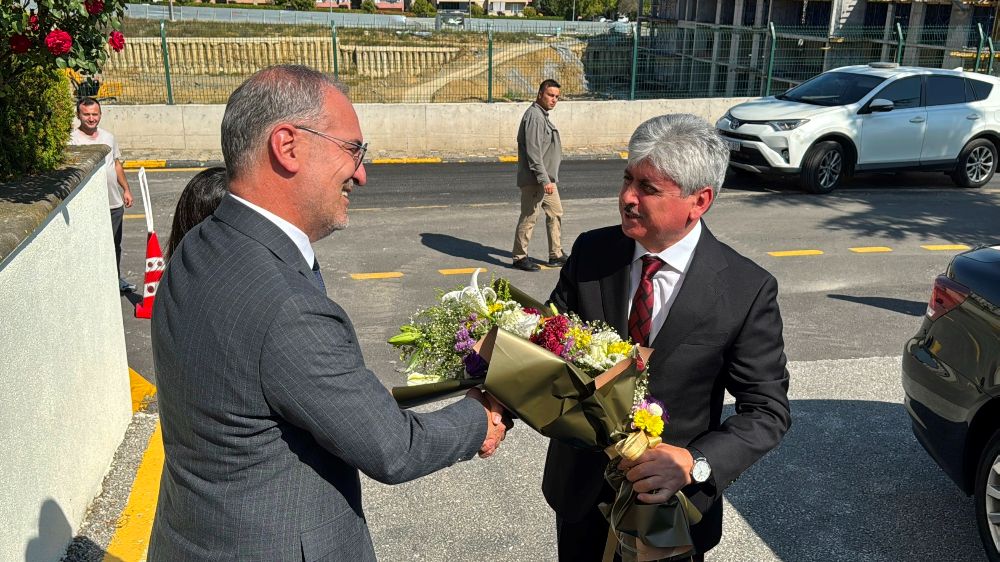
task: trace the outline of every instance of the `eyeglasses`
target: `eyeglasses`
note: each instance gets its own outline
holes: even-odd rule
[[[295,124],[295,128],[309,132],[327,140],[341,145],[341,148],[350,154],[354,160],[355,164],[355,171],[359,168],[367,151],[368,146],[367,142],[362,144],[338,138],[308,127]]]

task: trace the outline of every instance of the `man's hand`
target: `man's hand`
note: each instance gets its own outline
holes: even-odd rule
[[[487,458],[493,455],[499,447],[500,443],[505,437],[506,431],[513,426],[513,422],[503,406],[491,395],[482,393],[478,388],[473,388],[468,391],[466,396],[478,400],[483,406],[487,415],[488,427],[486,438],[478,453],[481,458]]]
[[[657,447],[647,450],[635,461],[622,460],[619,464],[619,468],[633,485],[634,490],[638,492],[637,499],[641,502],[648,504],[664,503],[678,491],[692,482],[690,474],[695,461],[688,450],[661,443]]]
[[[556,190],[556,184],[551,182],[546,184],[545,184],[543,188],[545,193],[550,195],[554,193]]]
[[[133,206],[133,197],[130,189],[126,187],[123,191],[123,200],[125,207],[130,208]]]

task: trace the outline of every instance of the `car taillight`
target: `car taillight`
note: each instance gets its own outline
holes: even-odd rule
[[[968,288],[944,275],[939,275],[935,280],[931,297],[926,314],[931,320],[935,320],[962,304],[970,293]]]

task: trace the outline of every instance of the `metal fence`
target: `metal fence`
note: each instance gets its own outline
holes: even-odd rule
[[[370,103],[523,101],[533,99],[539,81],[549,77],[560,81],[564,99],[631,99],[753,96],[775,94],[833,67],[891,60],[905,65],[956,68],[993,73],[994,48],[990,38],[965,28],[924,28],[909,38],[901,28],[844,28],[831,35],[827,28],[751,28],[688,23],[617,24],[598,33],[582,34],[451,30],[428,30],[410,25],[360,26],[202,22],[164,22],[130,19],[125,23],[126,49],[111,56],[100,78],[102,95],[118,103],[224,103],[231,91],[256,70],[273,64],[288,63],[305,64],[332,75],[349,87],[353,101]]]

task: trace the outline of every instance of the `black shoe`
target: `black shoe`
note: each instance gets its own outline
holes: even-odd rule
[[[531,272],[540,270],[540,267],[529,259],[526,257],[521,259],[514,261],[512,265],[514,268],[522,270]]]
[[[566,264],[568,259],[565,254],[557,258],[553,258],[548,261],[548,266],[553,267],[561,267]]]

